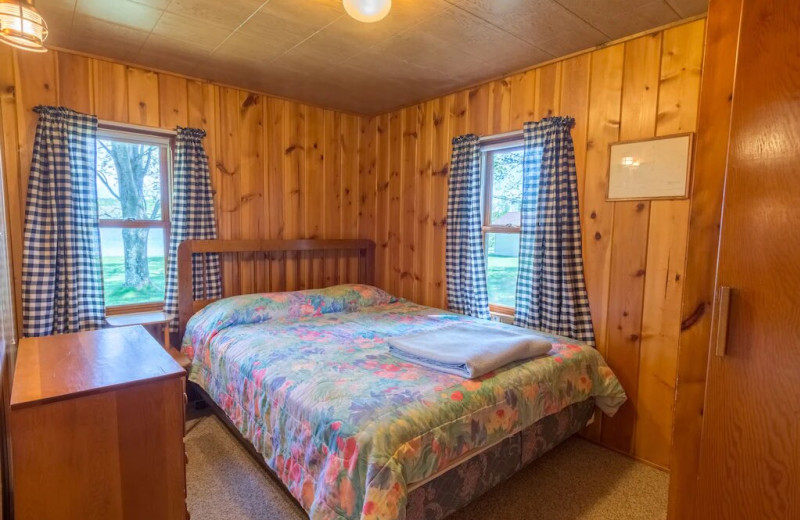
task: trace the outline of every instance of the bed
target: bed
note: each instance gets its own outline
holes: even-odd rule
[[[367,283],[345,283],[333,276],[334,286],[319,289],[242,294],[212,302],[181,299],[182,350],[192,361],[190,380],[199,386],[250,450],[280,481],[312,519],[437,519],[457,510],[585,426],[596,406],[612,415],[626,399],[619,382],[594,348],[553,335],[553,350],[541,358],[511,364],[473,381],[406,363],[388,354],[386,339],[392,336],[433,329],[471,318],[422,306],[393,296]],[[331,251],[355,253],[337,273],[352,272],[362,282],[371,282],[372,243],[367,241],[272,241],[230,244],[218,240],[182,244],[179,259],[181,283],[190,282],[191,254],[228,248],[235,251],[276,251],[286,247],[298,256],[285,253],[283,259],[298,264],[286,270],[299,273]]]

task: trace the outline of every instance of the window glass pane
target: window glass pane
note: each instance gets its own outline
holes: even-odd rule
[[[516,233],[486,233],[487,275],[489,303],[514,308],[516,299],[516,288],[519,258],[520,235]]]
[[[131,143],[104,139],[97,139],[97,184],[99,217],[105,219],[161,220],[161,146]]]
[[[523,150],[519,149],[493,152],[489,157],[492,162],[492,170],[493,176],[492,180],[491,223],[498,226],[519,226],[522,195]]]
[[[100,228],[104,285],[106,306],[113,306],[164,301],[165,288],[164,230],[160,228]]]

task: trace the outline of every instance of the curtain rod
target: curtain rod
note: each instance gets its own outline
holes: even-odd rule
[[[504,133],[480,137],[478,142],[481,144],[487,144],[491,143],[523,138],[523,132],[524,131],[520,130],[513,131]]]
[[[173,130],[134,124],[103,120],[98,120],[98,126],[105,129],[112,130],[125,130],[134,131],[151,135],[170,137],[173,137],[177,135],[177,131]]]

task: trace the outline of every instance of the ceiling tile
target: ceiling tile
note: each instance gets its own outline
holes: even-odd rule
[[[175,14],[165,11],[153,30],[154,35],[165,37],[184,42],[188,46],[196,47],[201,50],[211,51],[223,42],[230,34],[230,30],[212,23]]]
[[[707,12],[708,8],[708,0],[666,0],[669,5],[677,12],[680,17],[684,18],[689,17]]]
[[[115,24],[102,20],[80,14],[76,14],[73,21],[74,27],[70,37],[69,45],[72,49],[92,54],[100,54],[105,57],[126,61],[132,60],[138,53],[148,36],[148,32]]]
[[[76,13],[89,16],[120,25],[130,27],[148,32],[152,30],[163,11],[142,4],[127,0],[116,0],[112,2],[105,0],[77,0]]]
[[[601,31],[610,38],[618,38],[644,31],[650,28],[676,21],[679,17],[675,11],[663,0],[605,0],[601,3],[582,0],[556,0],[562,5]]]
[[[502,1],[486,0],[463,0],[457,7],[472,14],[480,19],[533,45],[557,38],[563,34],[569,34],[571,38],[581,41],[583,45],[594,46],[607,40],[605,35],[553,0],[506,0]],[[577,0],[582,3],[587,0]]]
[[[173,0],[167,8],[167,12],[228,28],[232,30],[242,24],[264,4],[264,0]]]
[[[706,0],[394,0],[390,16],[374,24],[359,23],[345,14],[341,0],[36,0],[51,29],[48,44],[212,80],[218,82],[354,112],[375,114],[453,91],[532,66],[552,58],[606,43],[613,37],[624,36],[706,10]]]

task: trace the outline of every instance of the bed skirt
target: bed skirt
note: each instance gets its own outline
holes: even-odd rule
[[[408,498],[406,520],[439,520],[464,507],[532,462],[583,428],[594,412],[594,398],[570,406],[555,414],[545,417],[526,429],[471,458],[410,492]]]
[[[529,427],[474,456],[409,492],[406,510],[406,520],[439,520],[462,508],[528,465],[565,440],[580,431],[588,422],[595,410],[595,398],[590,398],[584,401],[573,404],[554,414],[541,419]],[[219,418],[259,465],[277,482],[289,498],[301,507],[252,444],[246,440],[223,411],[203,389],[194,383],[190,383],[208,404]]]

